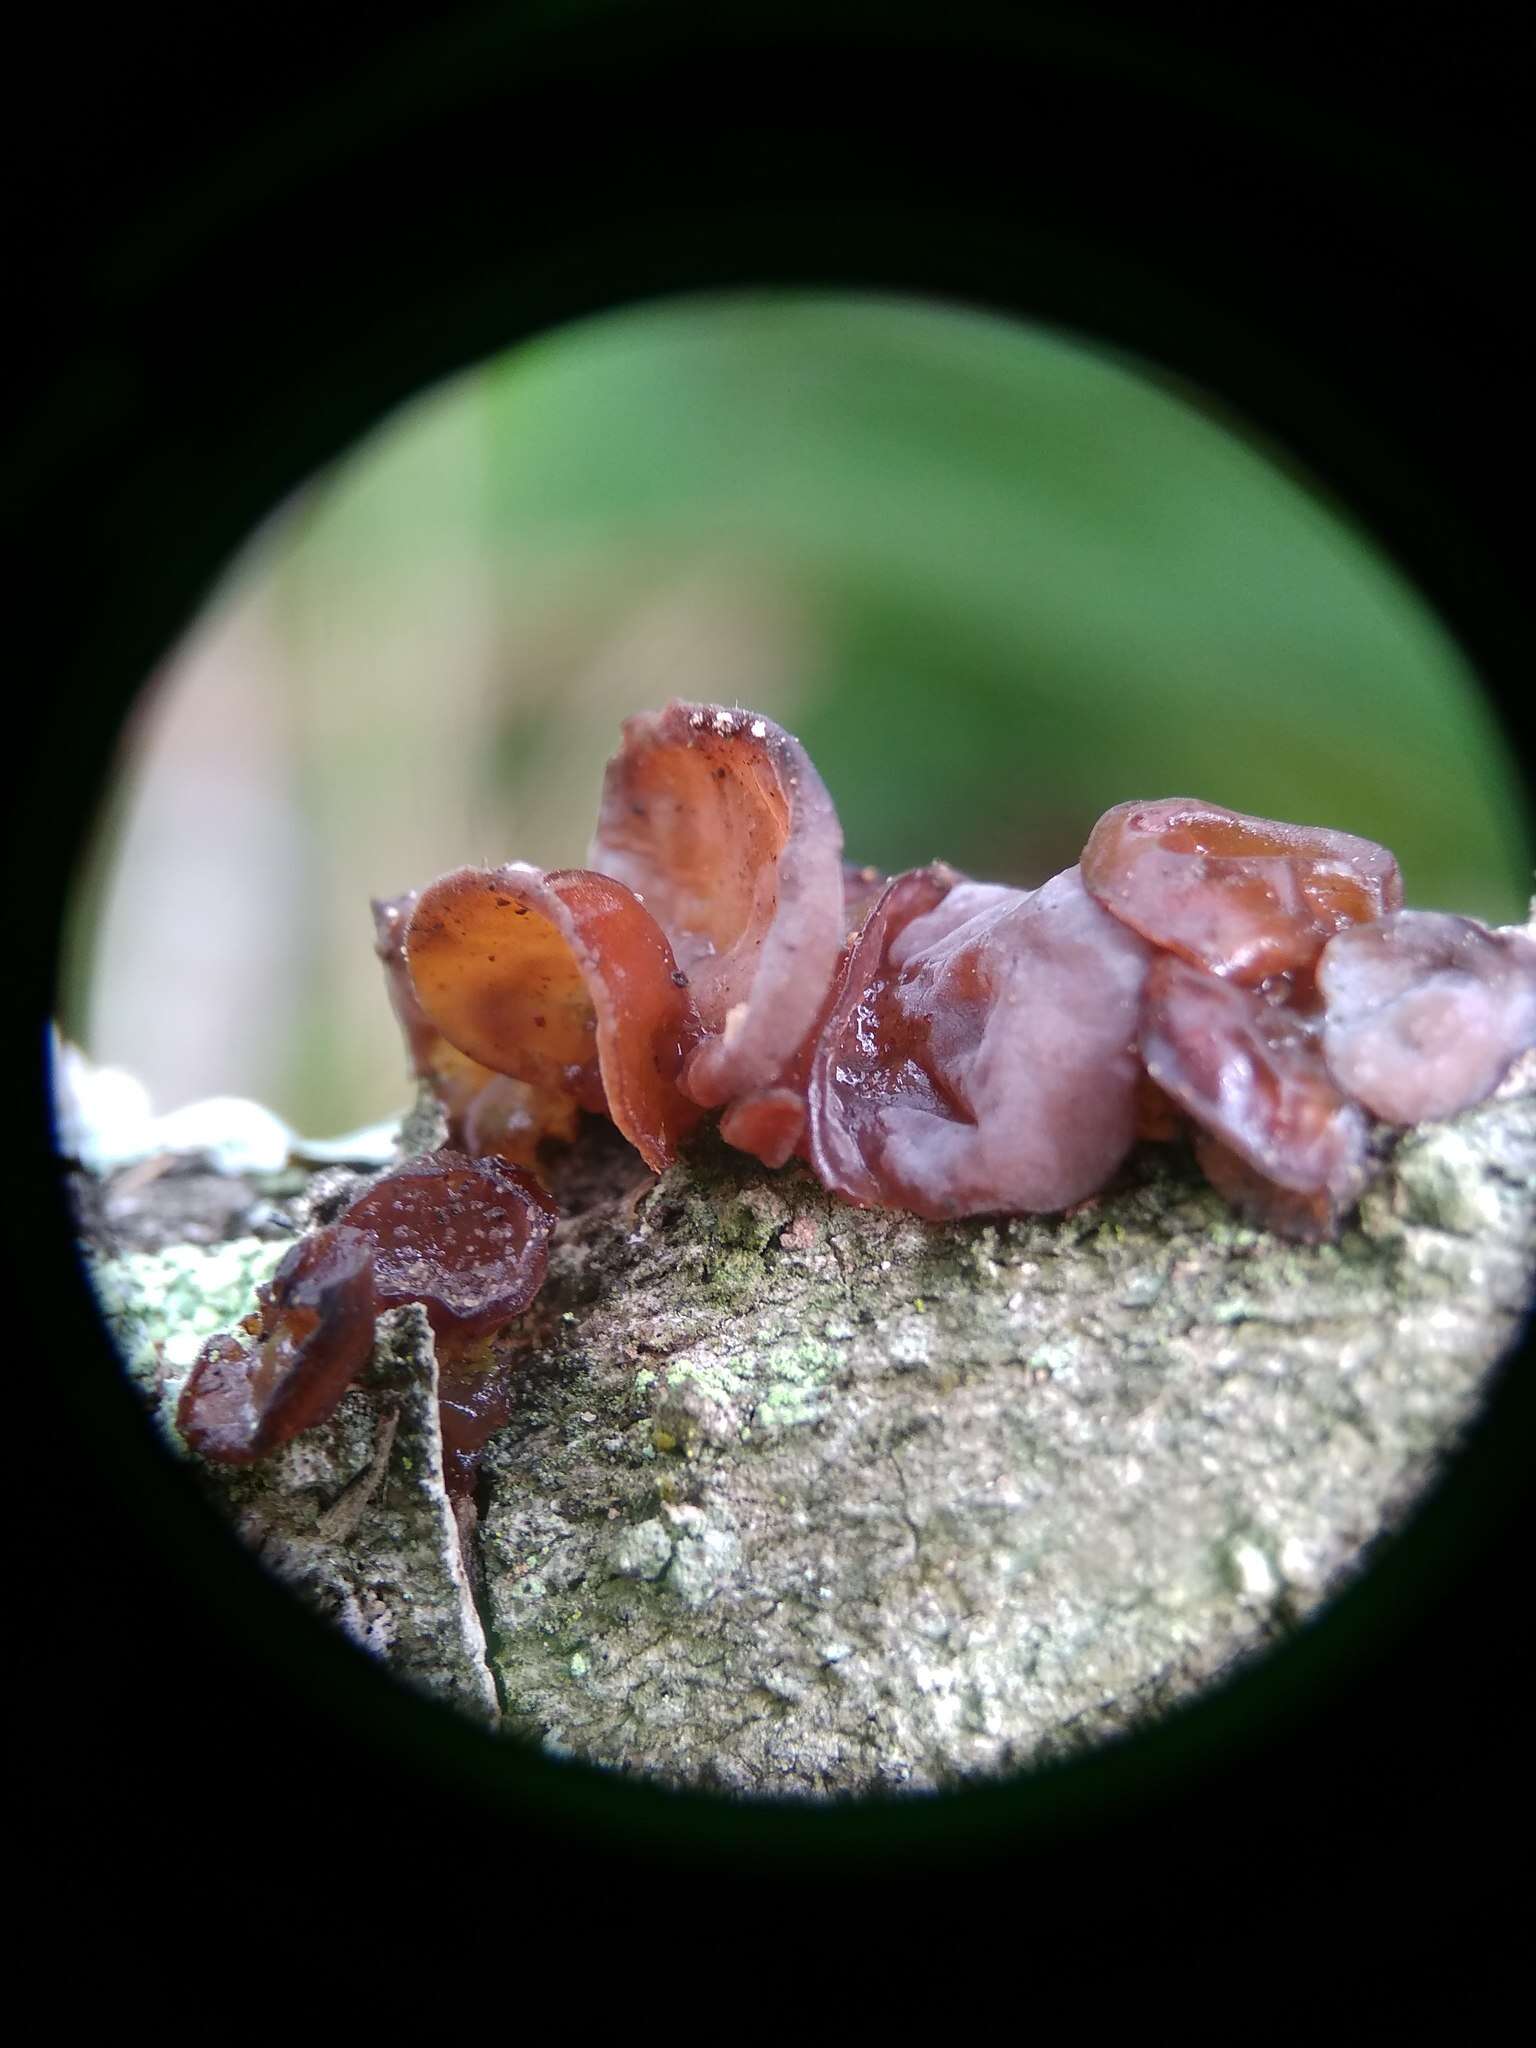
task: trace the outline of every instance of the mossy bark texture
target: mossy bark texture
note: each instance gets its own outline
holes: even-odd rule
[[[518,1738],[599,1764],[744,1796],[929,1788],[1019,1767],[1154,1716],[1300,1625],[1360,1567],[1372,1543],[1406,1513],[1471,1415],[1527,1310],[1536,1262],[1536,1054],[1479,1110],[1401,1137],[1338,1245],[1302,1248],[1243,1225],[1174,1147],[1142,1149],[1113,1189],[1065,1216],[937,1225],[841,1205],[797,1167],[775,1174],[710,1144],[656,1182],[609,1147],[575,1168],[544,1294],[504,1341],[518,1371],[515,1414],[488,1452],[476,1502],[454,1513],[443,1492],[431,1339],[419,1310],[385,1317],[372,1369],[332,1420],[265,1464],[232,1473],[198,1467],[262,1559],[392,1670]],[[172,1436],[174,1400],[202,1336],[240,1316],[293,1233],[361,1184],[343,1171],[243,1189],[183,1161],[125,1195],[123,1175],[87,1202],[100,1291],[125,1353]],[[432,1117],[416,1115],[407,1143],[430,1144]]]

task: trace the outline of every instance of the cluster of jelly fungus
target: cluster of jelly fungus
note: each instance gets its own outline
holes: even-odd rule
[[[569,1141],[576,1136],[580,1107],[567,1091],[543,1088],[495,1072],[453,1046],[427,1016],[417,998],[405,960],[404,936],[420,892],[413,891],[391,900],[374,900],[375,950],[384,968],[388,997],[404,1040],[413,1074],[428,1083],[447,1116],[450,1144],[475,1155],[495,1153],[527,1168],[536,1165],[540,1146],[547,1141]]]
[[[337,1223],[297,1241],[259,1293],[253,1345],[229,1335],[214,1336],[203,1348],[179,1400],[177,1415],[179,1431],[194,1451],[219,1462],[244,1463],[262,1457],[331,1414],[371,1354],[377,1305],[373,1244],[363,1232]]]
[[[1199,1127],[1196,1155],[1208,1177],[1244,1212],[1289,1236],[1328,1237],[1365,1186],[1368,1126],[1360,1109],[1342,1093],[1327,1069],[1316,1022],[1273,1000],[1163,954],[1147,975],[1141,1027],[1141,1052],[1148,1075]]]
[[[1324,944],[1345,927],[1381,918],[1403,904],[1399,865],[1385,848],[1351,834],[1254,818],[1195,798],[1126,802],[1105,813],[1094,827],[1081,858],[1082,882],[1103,907],[1158,948],[1247,987],[1274,976],[1310,972]]]
[[[700,1027],[685,979],[659,923],[623,882],[585,869],[544,871],[519,863],[493,869],[462,868],[421,891],[404,933],[404,956],[413,998],[432,1026],[453,1046],[483,1067],[582,1108],[605,1111],[655,1171],[670,1165],[699,1112],[678,1088],[678,1073]]]
[[[591,861],[634,891],[664,929],[690,985],[702,1033],[683,1070],[684,1092],[704,1107],[720,1107],[783,1085],[820,1013],[845,936],[842,834],[832,800],[799,741],[771,721],[748,712],[678,701],[624,721],[622,746],[606,771]],[[769,1101],[767,1111],[787,1116],[787,1103]]]
[[[1520,932],[1495,932],[1455,915],[1403,910],[1374,923],[1340,932],[1323,950],[1316,977],[1326,1008],[1322,1045],[1330,1071],[1343,1088],[1382,1121],[1400,1126],[1446,1117],[1480,1102],[1497,1086],[1516,1057],[1536,1043],[1536,947]]]

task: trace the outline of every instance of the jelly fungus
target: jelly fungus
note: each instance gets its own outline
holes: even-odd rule
[[[1154,945],[1216,975],[1250,987],[1279,974],[1310,971],[1324,943],[1347,925],[1370,921],[1400,907],[1403,893],[1397,862],[1383,847],[1346,833],[1266,821],[1187,797],[1120,804],[1103,815],[1092,831],[1080,861],[1084,885],[1103,907]]]
[[[824,1184],[854,1201],[906,1208],[933,1219],[997,1211],[1061,1209],[1098,1191],[1119,1165],[1135,1139],[1138,1070],[1135,1045],[1141,991],[1152,952],[1090,899],[1073,868],[1032,892],[960,882],[930,868],[896,878],[873,912],[850,958],[811,1067],[811,1159]]]
[[[1405,909],[1374,923],[1341,931],[1323,950],[1316,978],[1326,1006],[1322,1045],[1333,1079],[1372,1114],[1389,1124],[1406,1125],[1450,1116],[1481,1101],[1497,1086],[1516,1057],[1536,1043],[1536,947],[1522,934],[1492,932],[1463,917]]]
[[[259,1458],[331,1415],[372,1352],[376,1306],[373,1249],[365,1234],[334,1224],[297,1241],[259,1293],[254,1345],[223,1334],[205,1343],[179,1400],[176,1422],[191,1448],[220,1462],[244,1463]]]
[[[483,1067],[590,1110],[604,1110],[652,1168],[668,1166],[699,1113],[676,1085],[682,1060],[700,1028],[687,985],[661,927],[625,883],[586,869],[544,871],[515,863],[495,870],[461,868],[422,890],[405,930],[404,951],[411,990],[423,1014],[448,1042]]]
[[[622,747],[607,769],[590,858],[596,867],[628,884],[660,922],[687,977],[704,1033],[684,1068],[683,1087],[696,1102],[712,1108],[780,1082],[818,1016],[845,936],[841,831],[830,796],[798,740],[770,721],[746,712],[674,701],[663,710],[625,720]]]
[[[425,1308],[436,1336],[464,1338],[490,1333],[524,1310],[542,1285],[547,1267],[548,1241],[559,1212],[535,1179],[494,1157],[472,1159],[448,1149],[414,1159],[374,1184],[344,1212],[341,1222],[372,1245],[378,1302],[381,1309],[419,1301]]]
[[[404,1039],[413,1075],[429,1084],[448,1120],[450,1144],[476,1155],[495,1153],[527,1168],[536,1165],[540,1145],[549,1140],[568,1141],[576,1136],[580,1107],[567,1090],[540,1087],[493,1071],[454,1046],[427,1016],[416,995],[404,956],[404,935],[420,893],[412,891],[395,899],[373,901],[376,954],[384,965],[387,994]]]
[[[1230,1188],[1242,1184],[1248,1210],[1263,1206],[1263,1183],[1310,1199],[1311,1209],[1276,1201],[1270,1210],[1276,1221],[1293,1214],[1326,1235],[1336,1217],[1355,1202],[1365,1182],[1366,1122],[1359,1108],[1346,1099],[1327,1071],[1314,1023],[1281,1004],[1191,967],[1180,958],[1165,954],[1155,962],[1147,979],[1141,1031],[1141,1052],[1148,1074],[1198,1125],[1250,1171],[1244,1176],[1208,1146],[1201,1161],[1208,1172],[1212,1160]]]

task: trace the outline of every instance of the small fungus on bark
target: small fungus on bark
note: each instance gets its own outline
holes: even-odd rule
[[[570,1106],[607,1113],[655,1171],[673,1163],[679,1142],[698,1120],[698,1110],[677,1087],[678,1072],[700,1029],[694,1003],[664,931],[624,882],[586,869],[544,871],[519,863],[491,870],[460,868],[421,891],[405,931],[404,955],[414,1000],[448,1043],[494,1073],[508,1075]]]
[[[523,1311],[538,1292],[547,1271],[548,1242],[559,1212],[535,1178],[492,1156],[476,1160],[446,1149],[414,1159],[381,1179],[350,1205],[339,1220],[371,1245],[379,1309],[421,1302],[438,1339],[457,1342],[489,1334]]]
[[[259,1292],[250,1343],[229,1335],[217,1335],[204,1345],[178,1402],[177,1425],[191,1448],[216,1461],[245,1464],[271,1452],[299,1433],[328,1418],[372,1352],[377,1305],[372,1244],[361,1232],[334,1224],[298,1240]]]

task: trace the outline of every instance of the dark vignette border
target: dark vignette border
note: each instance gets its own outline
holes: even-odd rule
[[[43,630],[8,791],[12,1071],[38,1076],[64,891],[130,696],[244,536],[290,488],[423,384],[570,317],[674,291],[765,284],[915,291],[1075,328],[1204,386],[1304,465],[1372,530],[1454,631],[1518,741],[1525,646],[1515,536],[1495,484],[1521,411],[1507,298],[1516,234],[1498,139],[1510,50],[1475,11],[1433,49],[1302,8],[1240,43],[1174,8],[1136,18],[953,1],[946,7],[554,0],[544,5],[329,13],[236,5],[218,65],[164,29],[132,23],[83,63],[60,44],[35,72],[49,138],[11,174],[34,240],[33,378],[13,385],[6,502],[16,593]],[[1304,1852],[1318,1883],[1358,1858],[1390,1885],[1400,1850],[1451,1839],[1531,1782],[1509,1695],[1531,1504],[1521,1489],[1533,1428],[1530,1372],[1515,1358],[1450,1478],[1364,1581],[1282,1653],[1143,1736],[1009,1786],[887,1806],[732,1809],[499,1747],[395,1687],[261,1575],[152,1442],[79,1282],[40,1089],[7,1174],[32,1339],[26,1427],[46,1434],[45,1602],[63,1636],[35,1705],[53,1756],[44,1795],[69,1847],[130,1859],[143,1831],[188,1846],[218,1822],[325,1810],[351,1858],[415,1820],[454,1846],[518,1838],[543,1856],[874,1879],[949,1861],[1098,1872],[1097,1893],[1191,1854],[1218,1873],[1267,1843]]]

